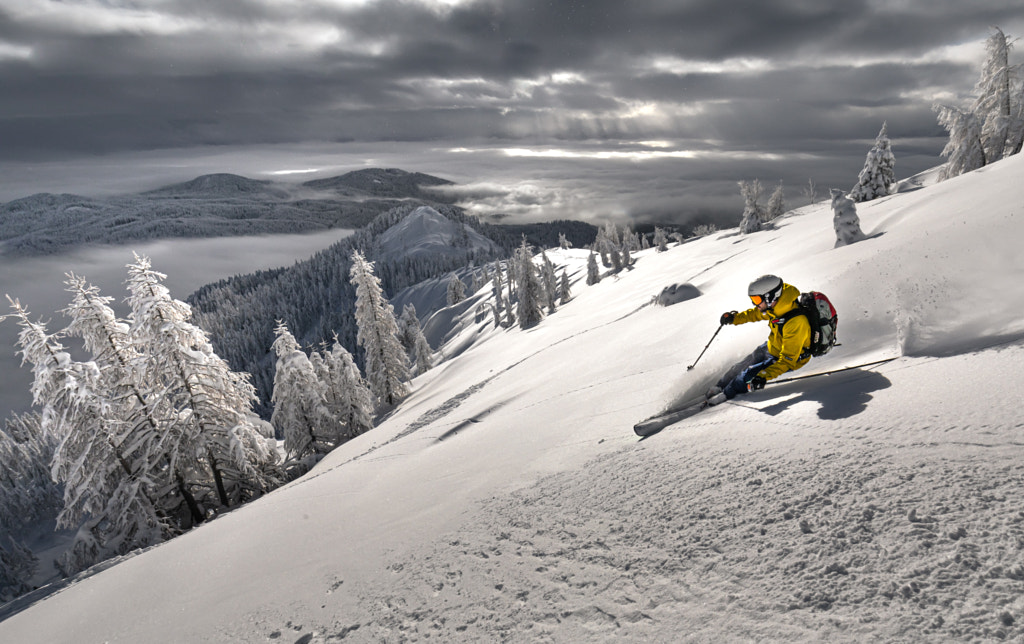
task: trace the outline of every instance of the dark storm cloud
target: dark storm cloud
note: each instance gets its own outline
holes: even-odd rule
[[[473,161],[492,160],[538,183],[469,186],[496,210],[545,206],[560,217],[580,206],[578,195],[588,189],[552,173],[579,173],[608,187],[603,215],[653,219],[670,212],[713,210],[722,217],[736,207],[736,179],[802,183],[810,176],[844,187],[853,180],[882,122],[887,122],[901,168],[913,172],[938,163],[944,133],[936,124],[932,104],[965,99],[978,76],[982,43],[996,24],[1012,36],[1024,34],[1024,0],[846,0],[649,0],[644,2],[548,0],[270,0],[129,2],[125,0],[5,0],[0,10],[0,158],[8,164],[96,154],[205,146],[263,146],[310,142],[436,142],[437,150],[487,141],[481,156],[418,170],[475,179]],[[639,148],[660,140],[671,155]],[[520,146],[533,149],[513,159],[502,149]]]
[[[1019,21],[1020,3],[983,2],[821,3],[816,0],[652,2],[524,0],[462,3],[449,8],[429,2],[166,2],[153,9],[81,2],[54,3],[17,0],[0,11],[0,135],[6,155],[216,143],[262,143],[298,140],[445,138],[458,131],[470,136],[674,136],[676,128],[712,127],[724,138],[732,128],[723,119],[752,112],[770,114],[765,102],[782,101],[786,114],[803,107],[812,114],[806,122],[833,129],[836,123],[820,114],[832,109],[839,115],[853,107],[911,109],[898,96],[929,78],[934,82],[963,81],[971,71],[951,62],[916,65],[900,62],[944,45],[985,38],[990,25]],[[712,100],[731,106],[687,119],[629,119],[629,105],[642,101],[679,105]],[[658,57],[711,64],[744,57],[771,62],[770,70],[695,72],[658,71],[647,64]],[[576,78],[554,83],[551,74],[574,74]],[[865,112],[858,121],[880,121],[879,115]],[[859,63],[862,56],[879,56],[879,62]],[[833,66],[816,68],[824,56]]]

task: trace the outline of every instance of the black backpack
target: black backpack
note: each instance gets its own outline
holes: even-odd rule
[[[838,316],[836,310],[826,295],[815,291],[800,294],[795,308],[777,319],[779,327],[791,318],[803,315],[807,317],[811,331],[811,343],[806,353],[814,357],[825,355],[837,344],[836,339]]]

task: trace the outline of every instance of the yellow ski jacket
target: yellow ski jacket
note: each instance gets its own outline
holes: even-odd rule
[[[771,380],[786,372],[798,369],[806,364],[810,358],[809,354],[801,358],[809,348],[811,340],[810,324],[806,316],[800,315],[791,318],[783,325],[779,318],[795,308],[801,291],[795,287],[784,283],[782,292],[775,306],[763,312],[755,307],[736,314],[733,320],[734,325],[764,320],[768,320],[771,331],[767,344],[768,352],[778,360],[758,374],[767,380]]]

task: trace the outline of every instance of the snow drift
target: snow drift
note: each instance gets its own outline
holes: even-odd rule
[[[0,623],[0,640],[13,642],[440,641],[742,641],[995,640],[1024,638],[1024,469],[1017,404],[1024,347],[1024,319],[1019,315],[1024,157],[1018,156],[943,183],[857,205],[866,240],[836,249],[828,204],[801,208],[754,235],[725,231],[659,252],[643,250],[632,267],[585,287],[586,250],[549,251],[548,256],[571,275],[574,299],[530,330],[495,328],[466,304],[442,353],[457,345],[459,354],[414,381],[412,395],[377,428],[337,449],[306,477],[162,546],[70,583]],[[839,347],[806,367],[799,376],[894,357],[893,363],[770,386],[641,440],[632,434],[632,424],[705,387],[721,369],[767,336],[763,324],[724,328],[696,370],[685,371],[715,330],[721,311],[744,307],[747,282],[770,271],[802,289],[825,291],[839,308]],[[653,301],[670,284],[690,284],[698,295],[663,307]]]

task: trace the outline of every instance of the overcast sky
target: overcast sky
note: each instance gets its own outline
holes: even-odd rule
[[[44,190],[89,193],[214,171],[305,179],[378,163],[436,174],[463,183],[468,206],[482,213],[502,211],[536,218],[630,216],[637,220],[726,213],[740,205],[736,180],[758,178],[770,187],[782,180],[792,206],[811,177],[822,187],[851,188],[882,123],[887,121],[901,178],[938,164],[944,137],[931,106],[966,101],[980,72],[984,41],[997,25],[1012,37],[1024,34],[1024,0],[660,0],[656,1],[486,0],[3,0],[0,17],[0,201]]]

